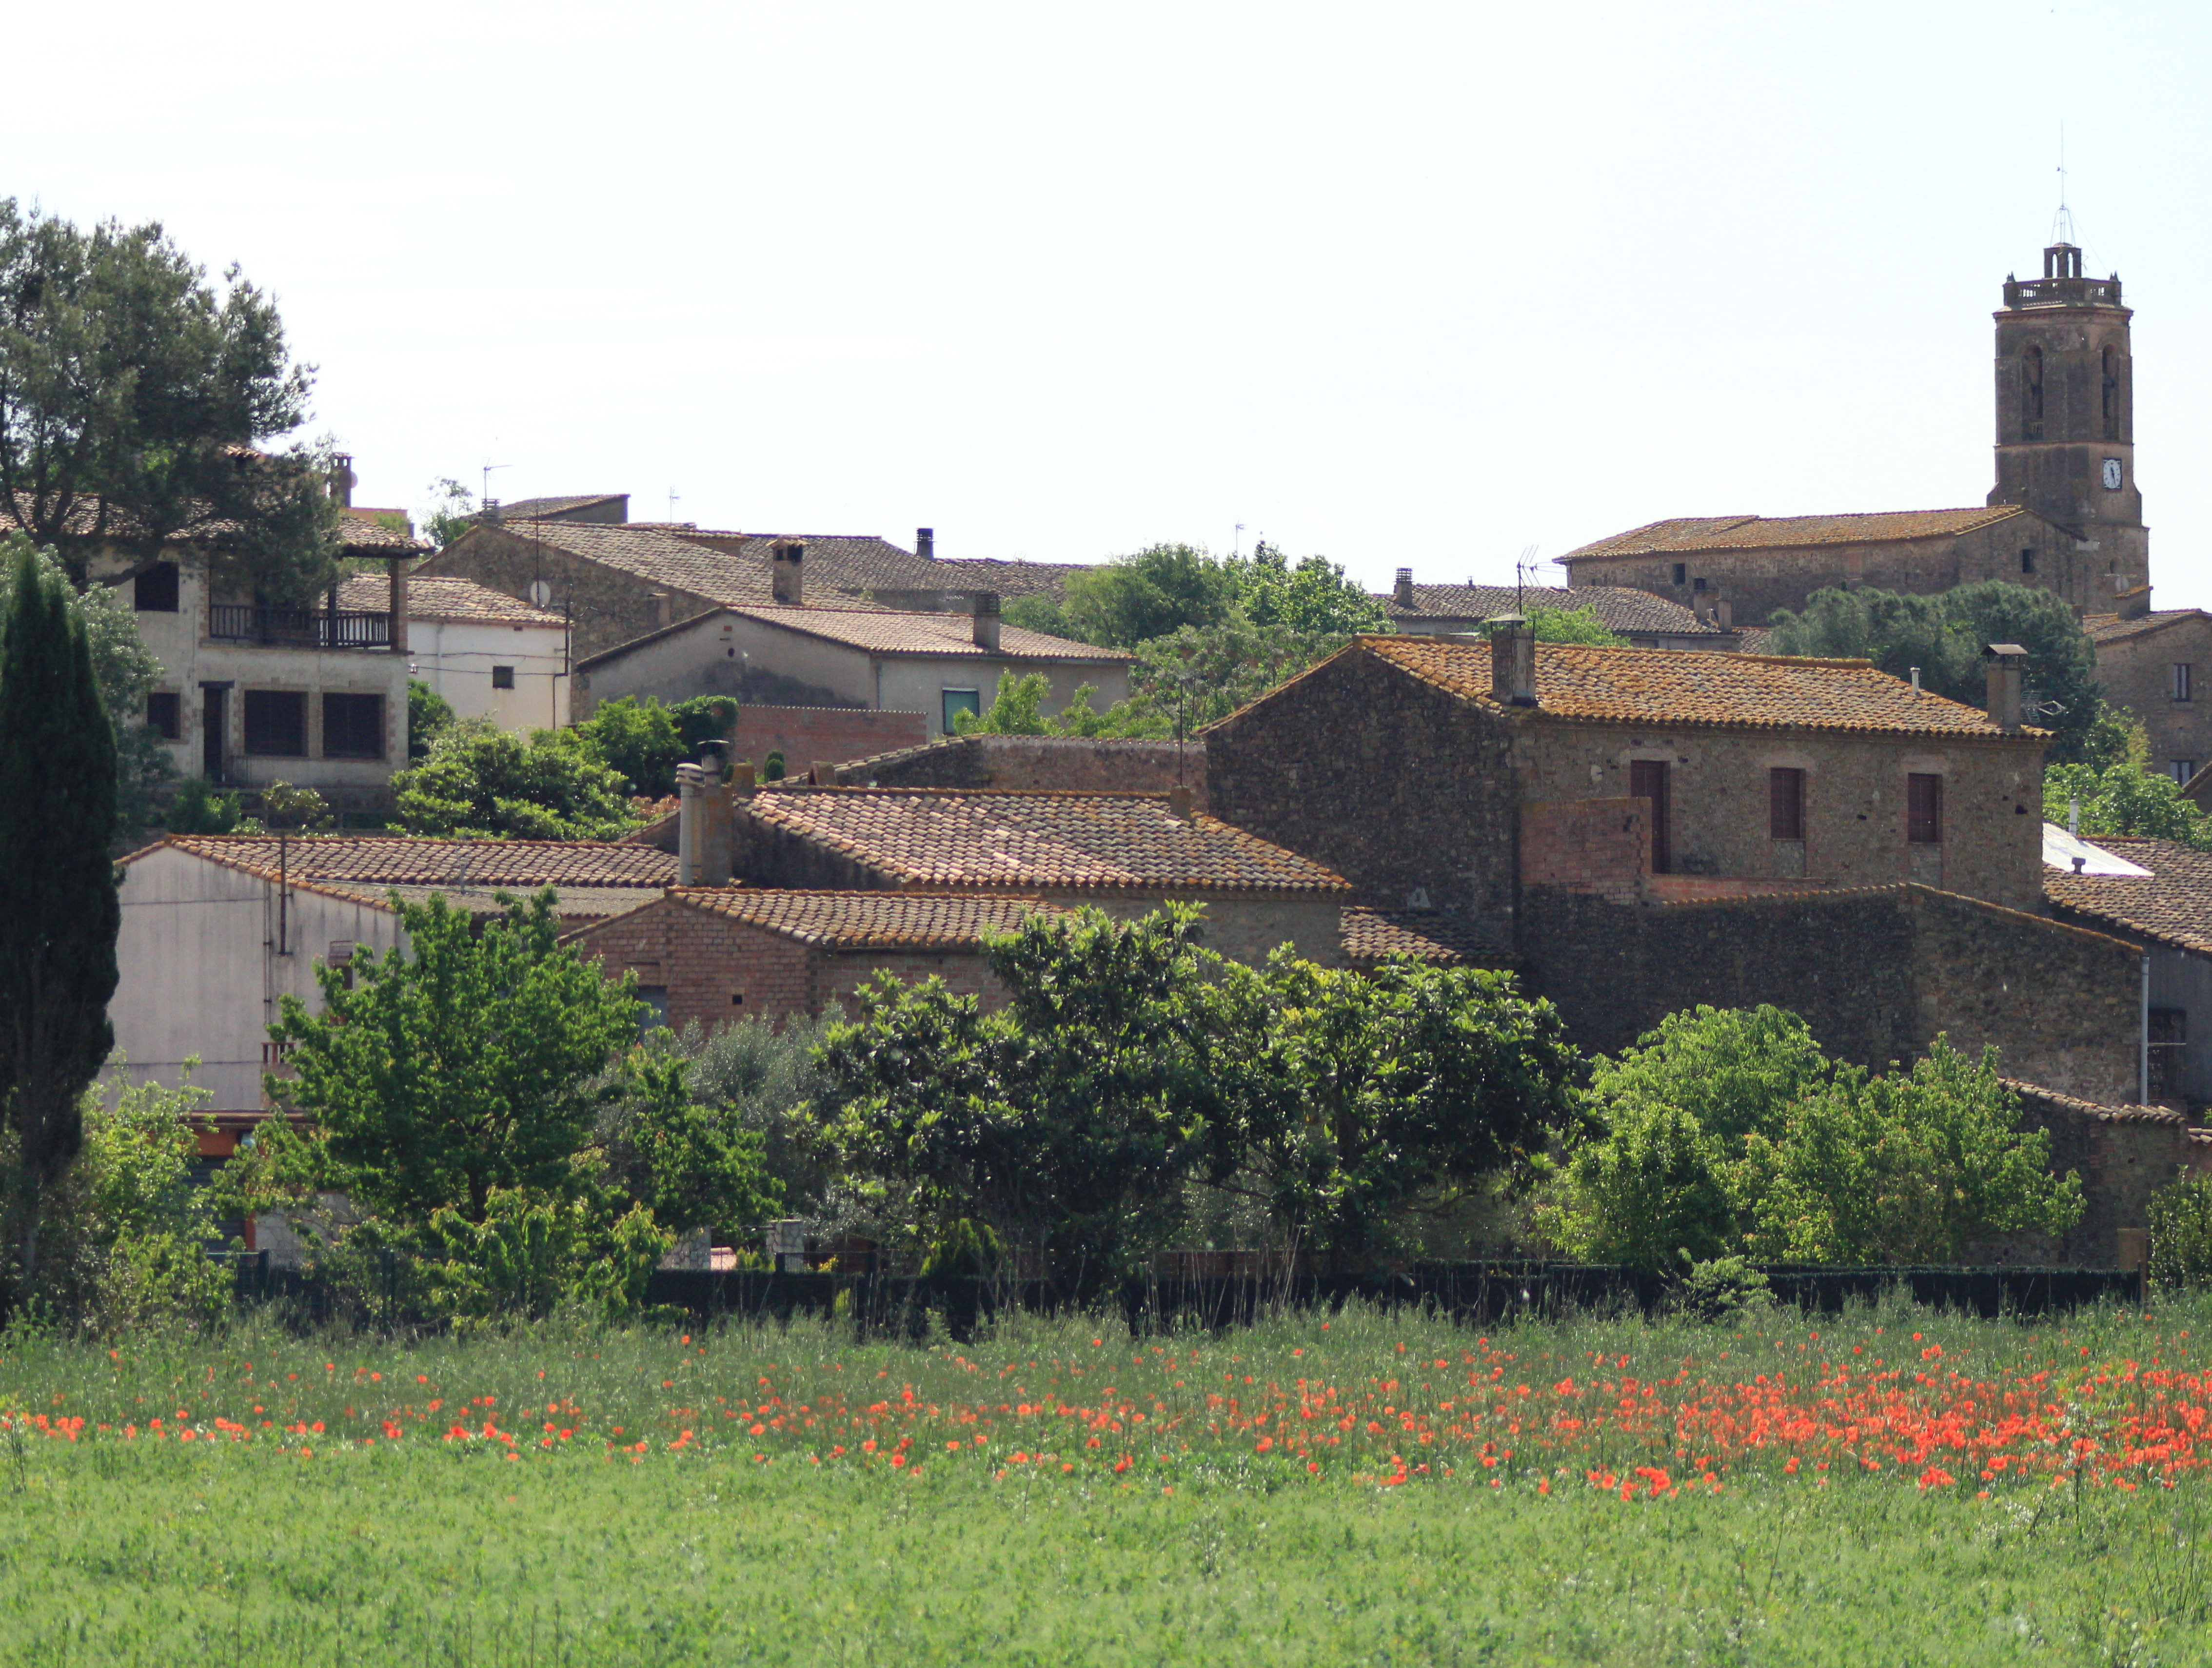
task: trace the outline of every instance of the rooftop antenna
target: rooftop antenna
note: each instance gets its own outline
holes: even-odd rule
[[[668,512],[667,519],[672,524],[675,520],[675,507],[680,500],[680,496],[672,486],[668,489],[667,497]]]
[[[2063,119],[2059,123],[2059,158],[2057,170],[2059,184],[2059,201],[2053,221],[2051,240],[2053,244],[2075,245],[2077,240],[2067,199],[2067,172],[2065,159]]]
[[[481,466],[483,484],[481,488],[479,502],[480,506],[489,499],[489,476],[491,472],[512,467],[508,464],[487,463]]]
[[[1233,542],[1233,553],[1241,557],[1241,543],[1242,534],[1245,528],[1245,524],[1236,524]]]
[[[1534,561],[1539,547],[1532,543],[1523,549],[1515,564],[1516,598],[1516,612],[1525,615],[1525,579],[1537,571]]]

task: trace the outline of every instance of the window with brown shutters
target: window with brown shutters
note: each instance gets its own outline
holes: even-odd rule
[[[243,695],[244,746],[246,754],[261,756],[303,757],[307,755],[307,695],[301,691],[246,690]]]
[[[1664,761],[1632,761],[1630,767],[1630,795],[1650,801],[1648,810],[1650,874],[1662,875],[1670,872],[1668,767]]]
[[[1907,779],[1907,841],[1916,844],[1940,844],[1942,838],[1942,776],[1931,773],[1911,773]]]
[[[1769,771],[1770,838],[1779,840],[1801,840],[1805,837],[1803,825],[1805,773],[1802,768],[1776,767]]]

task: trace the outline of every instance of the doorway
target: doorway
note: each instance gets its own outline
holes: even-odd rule
[[[225,768],[228,685],[203,685],[202,688],[204,731],[203,740],[203,773],[210,783],[222,783]]]
[[[1630,773],[1631,796],[1650,801],[1647,812],[1650,843],[1650,872],[1655,875],[1668,874],[1670,852],[1668,838],[1669,805],[1668,762],[1662,761],[1632,761]]]

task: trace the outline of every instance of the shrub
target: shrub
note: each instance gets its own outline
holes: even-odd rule
[[[2212,1279],[2212,1177],[2185,1178],[2157,1192],[2148,1203],[2150,1277],[2160,1285],[2176,1288],[2202,1284]]]

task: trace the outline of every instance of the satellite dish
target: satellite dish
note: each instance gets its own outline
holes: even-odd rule
[[[550,606],[553,597],[553,588],[550,581],[540,579],[532,581],[529,588],[530,599],[536,605],[542,608]]]

